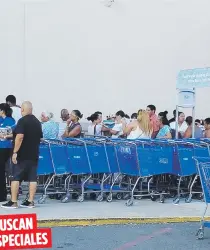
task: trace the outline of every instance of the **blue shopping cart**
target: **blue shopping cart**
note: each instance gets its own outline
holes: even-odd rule
[[[44,203],[46,197],[45,197],[43,192],[47,185],[48,185],[49,188],[50,183],[48,182],[50,182],[51,177],[54,175],[54,170],[53,166],[52,161],[50,150],[49,143],[43,142],[40,145],[40,149],[38,165],[37,173],[38,177],[38,190],[41,190],[41,193],[43,193],[42,199],[39,200],[40,203]],[[49,185],[47,184],[49,183]]]
[[[147,185],[148,187],[148,193],[150,196],[152,201],[156,200],[159,195],[160,201],[163,204],[165,200],[165,196],[171,194],[169,193],[170,179],[170,175],[173,171],[173,153],[174,149],[172,144],[167,140],[150,140],[152,141],[142,142],[138,147],[138,159],[140,166],[140,172],[142,177],[153,176],[149,180]],[[150,184],[153,183],[153,186]]]
[[[66,150],[66,144],[64,141],[56,140],[46,140],[44,146],[42,143],[40,150],[39,166],[38,170],[38,174],[46,175],[50,174],[50,176],[48,180],[47,178],[47,182],[44,186],[44,191],[42,197],[37,202],[41,204],[44,203],[48,195],[55,195],[57,199],[61,199],[64,194],[66,193],[65,186],[62,185],[62,181],[64,176],[68,176],[70,174],[70,170],[69,163]],[[48,190],[50,186],[51,185],[53,186],[53,190]]]
[[[40,145],[40,149],[39,158],[37,174],[39,176],[53,175],[54,174],[54,170],[53,166],[52,161],[50,150],[49,143],[43,142]]]
[[[67,148],[68,156],[71,168],[72,175],[87,175],[83,181],[82,179],[81,188],[81,193],[77,200],[81,202],[84,201],[84,195],[88,193],[91,195],[98,194],[97,201],[102,201],[104,196],[104,192],[107,191],[107,187],[105,183],[111,176],[111,168],[115,162],[113,157],[110,153],[110,148],[107,147],[106,139],[103,137],[99,138],[92,138],[74,139],[70,139],[66,140],[67,142]]]
[[[95,146],[91,148],[89,144],[87,148],[88,150],[88,155],[89,155],[93,174],[102,174],[103,176],[101,181],[100,188],[101,192],[97,198],[98,202],[103,200],[103,194],[107,192],[107,201],[110,202],[112,201],[112,194],[115,193],[117,198],[117,199],[121,199],[123,195],[124,192],[126,192],[126,189],[121,186],[119,182],[117,185],[116,181],[119,177],[119,164],[117,158],[115,147],[116,141],[118,140],[111,140],[107,138],[99,138],[94,141]],[[100,151],[100,156],[99,154]]]
[[[173,172],[173,159],[174,145],[170,141],[166,140],[153,140],[144,147],[138,147],[140,167],[141,175],[144,176],[148,175],[152,175],[148,182],[148,192],[151,196],[151,201],[155,201],[159,195],[160,197],[160,202],[163,203],[166,195],[170,195],[171,181],[171,175]],[[148,158],[150,163],[147,167]],[[153,183],[153,187],[151,189],[151,183]],[[147,154],[145,149],[147,148]]]
[[[195,138],[193,142],[194,148],[194,156],[197,157],[210,157],[210,152],[209,147],[210,145],[206,142],[203,140],[195,140]],[[199,199],[203,199],[203,194],[201,185],[197,185],[196,190],[193,190],[195,184],[199,182],[199,175],[197,167],[196,166],[196,170],[197,172],[195,176],[192,180],[189,190],[189,195],[185,200],[186,203],[190,203],[192,200],[193,194],[198,196]],[[190,141],[192,142],[192,138]],[[191,163],[194,164],[195,162]]]
[[[65,142],[66,140],[67,153],[70,167],[70,171],[71,173],[67,178],[65,182],[68,181],[67,189],[67,193],[62,202],[67,202],[70,198],[70,194],[74,194],[78,195],[77,200],[77,201],[82,202],[84,201],[85,189],[85,185],[90,179],[92,175],[92,173],[90,161],[89,156],[87,150],[87,146],[84,140],[85,139],[66,139]],[[76,179],[73,177],[77,177]],[[72,183],[70,182],[73,181]]]
[[[204,199],[206,204],[203,215],[201,219],[201,224],[199,230],[198,230],[196,235],[198,239],[203,239],[204,237],[204,228],[210,228],[210,223],[209,221],[205,221],[205,217],[208,206],[208,205],[210,202],[210,157],[195,157],[194,159],[196,163],[198,170],[200,178],[203,191],[204,195]]]
[[[183,141],[179,140],[175,140],[174,143],[175,143],[174,162],[175,165],[174,170],[174,174],[178,176],[178,180],[177,195],[174,200],[174,204],[178,204],[180,201],[181,195],[188,195],[190,196],[186,197],[185,202],[191,202],[193,191],[192,193],[192,188],[195,183],[197,179],[197,170],[196,165],[193,159],[194,156],[203,157],[208,157],[209,155],[208,147],[202,143],[197,140],[187,140]],[[181,188],[181,183],[182,185],[182,191]]]
[[[122,139],[107,139],[106,142],[106,149],[109,162],[110,169],[111,175],[111,183],[107,185],[106,189],[110,192],[107,196],[107,202],[111,202],[113,198],[113,194],[115,194],[117,199],[120,200],[123,198],[127,198],[125,197],[130,193],[130,189],[129,185],[125,180],[126,176],[122,173],[120,169],[119,160],[117,156],[117,150],[118,146],[122,144],[122,143],[126,141]]]
[[[155,175],[166,174],[171,173],[173,169],[173,146],[166,141],[154,140],[138,140],[128,141],[122,140],[117,146],[117,155],[120,168],[120,172],[126,175],[135,177],[137,178],[131,190],[131,199],[127,200],[126,205],[129,206],[133,205],[134,197],[152,196],[160,196],[160,201],[164,203],[164,198],[165,192],[157,193],[159,192],[150,192],[150,185],[152,178],[148,181],[148,189],[146,194],[144,190],[138,190],[138,194],[134,194],[136,188],[139,182],[145,180],[145,178],[151,177]]]

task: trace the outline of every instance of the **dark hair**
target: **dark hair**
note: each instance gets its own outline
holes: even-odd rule
[[[95,113],[93,114],[89,117],[87,117],[87,120],[93,122],[98,119],[99,115],[100,114]]]
[[[7,118],[8,117],[12,117],[12,113],[13,111],[7,103],[1,103],[0,105],[0,109],[2,112],[3,110]]]
[[[209,125],[210,125],[210,118],[206,118],[205,121],[206,124]]]
[[[62,109],[61,112],[61,114],[65,113],[65,114],[69,112],[67,109]]]
[[[160,118],[163,125],[168,125],[169,127],[169,122],[167,118],[168,111],[163,111],[165,112],[160,112],[158,115]]]
[[[117,112],[116,115],[117,116],[121,116],[123,119],[125,117],[125,113],[121,110]]]
[[[73,111],[78,118],[81,119],[83,116],[79,110],[73,110]]]
[[[192,125],[192,124],[193,119],[192,116],[188,116],[185,121],[187,121],[185,122],[189,125],[188,126]]]
[[[8,95],[6,98],[6,102],[8,103],[9,102],[14,105],[16,105],[16,97],[13,95]]]
[[[130,119],[129,115],[125,114],[125,118]]]
[[[176,110],[173,111],[174,118],[176,118]],[[183,112],[179,111],[178,112],[178,118],[182,113],[185,114]]]
[[[97,110],[94,114],[102,115],[102,112],[98,111]]]
[[[165,112],[160,112],[158,115],[158,116],[167,118],[168,111],[163,111]]]
[[[151,109],[150,110],[155,112],[156,111],[156,107],[153,105],[149,105],[146,107]]]
[[[137,119],[137,115],[138,117],[137,113],[133,113],[131,116],[131,119]]]
[[[196,124],[197,123],[201,123],[201,120],[199,119],[195,119]]]

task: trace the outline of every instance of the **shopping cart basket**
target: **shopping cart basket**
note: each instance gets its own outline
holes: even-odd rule
[[[105,186],[105,182],[109,179],[111,175],[110,164],[107,151],[105,138],[85,138],[81,139],[66,139],[67,145],[67,149],[71,172],[72,173],[70,179],[74,175],[83,175],[81,186],[81,193],[77,200],[80,202],[84,201],[84,195],[89,193],[90,196],[98,194],[97,201],[102,201],[104,192],[107,191]],[[70,178],[68,184],[68,191],[69,189]]]
[[[50,156],[53,168],[53,173],[50,177],[48,182],[47,183],[44,188],[44,191],[42,197],[37,202],[41,204],[45,202],[47,195],[56,195],[57,199],[61,199],[62,195],[66,193],[65,187],[62,182],[63,181],[63,177],[70,174],[70,170],[69,163],[66,150],[66,144],[64,141],[58,140],[46,140],[45,143],[47,143],[49,148]],[[54,190],[52,190],[48,191],[48,187],[52,184],[54,188]],[[49,154],[47,153],[48,154],[47,158],[49,162]],[[43,167],[42,172],[46,172]],[[46,152],[47,152],[47,148],[45,148]],[[48,168],[52,168],[49,165]]]
[[[40,190],[42,194],[43,192],[43,191],[47,185],[49,186],[50,184],[49,182],[52,176],[54,175],[54,170],[53,166],[52,161],[50,150],[49,143],[45,142],[42,142],[40,145],[40,149],[38,165],[37,173],[38,177],[38,185],[37,190]],[[49,183],[49,185],[47,184]]]
[[[64,140],[66,141],[67,153],[69,162],[70,170],[70,174],[65,181],[65,186],[67,182],[67,192],[65,197],[63,197],[62,202],[66,203],[67,202],[68,202],[70,198],[70,194],[75,194],[79,197],[77,197],[77,201],[82,202],[84,201],[85,189],[85,185],[90,179],[92,175],[90,160],[88,155],[87,148],[85,141],[82,139],[72,139],[69,138]]]
[[[141,180],[141,184],[146,178],[161,174],[167,173],[172,171],[173,162],[172,160],[173,152],[173,148],[168,143],[159,141],[147,140],[132,140],[127,141],[123,140],[116,147],[117,151],[117,155],[120,168],[120,172],[129,176],[132,176],[137,178],[131,190],[131,199],[127,200],[126,205],[129,206],[133,205],[134,197],[138,197],[140,198],[146,196],[160,196],[160,201],[164,203],[164,196],[165,192],[150,192],[150,186],[151,178],[148,183],[148,188],[146,192],[142,189],[142,184],[140,189],[137,194],[134,194],[136,187]]]
[[[198,230],[196,235],[198,239],[203,239],[204,237],[204,228],[210,228],[210,223],[209,221],[205,221],[205,217],[208,206],[208,205],[210,202],[210,157],[194,157],[195,161],[198,168],[198,170],[200,177],[202,187],[204,195],[204,199],[206,204],[203,215],[201,219],[201,224],[199,230]]]
[[[185,200],[186,203],[190,203],[192,200],[193,194],[197,196],[199,197],[197,198],[202,199],[203,197],[203,195],[202,188],[199,181],[199,175],[197,167],[196,169],[197,173],[196,174],[192,179],[189,190],[189,195]],[[194,157],[210,157],[209,144],[203,140],[202,140],[190,139],[192,140],[187,140],[193,143],[194,149]],[[194,165],[195,162],[193,160],[192,164]],[[193,187],[195,186],[195,188]],[[194,191],[193,189],[194,188]]]
[[[92,176],[98,176],[95,183],[86,183],[85,188],[91,191],[91,190],[98,194],[97,198],[96,198],[99,202],[103,200],[104,196],[104,192],[105,192],[109,191],[109,187],[106,185],[105,187],[105,183],[111,178],[111,173],[110,164],[107,151],[106,143],[106,139],[104,138],[87,138],[89,139],[84,139],[88,157],[90,162]]]
[[[121,144],[123,140],[121,139],[107,139],[106,142],[106,150],[110,168],[110,172],[112,176],[111,181],[111,183],[106,186],[106,189],[109,190],[109,194],[107,196],[107,202],[111,202],[113,198],[113,194],[115,194],[117,199],[119,200],[123,198],[126,198],[127,195],[129,195],[130,191],[129,183],[125,182],[126,176],[121,173],[118,160],[117,153],[117,147],[119,143]]]
[[[194,156],[208,156],[208,148],[202,146],[197,143],[196,144],[191,141],[187,141],[175,140],[174,143],[175,143],[174,160],[175,167],[174,168],[174,174],[178,176],[177,196],[174,199],[174,204],[178,204],[180,202],[181,196],[182,195],[186,195],[190,194],[190,189],[192,182],[194,186],[193,182],[197,173],[197,171],[195,163],[193,159]],[[186,198],[185,202],[190,202],[191,197],[190,196]]]

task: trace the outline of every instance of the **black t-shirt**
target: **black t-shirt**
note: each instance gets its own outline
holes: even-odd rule
[[[24,136],[21,146],[18,152],[17,153],[17,160],[20,161],[29,160],[34,161],[38,161],[39,157],[39,151],[40,139],[43,138],[41,123],[39,121],[34,115],[26,115],[19,120],[14,131],[13,136],[14,141],[15,141],[16,135],[19,134],[23,134]]]

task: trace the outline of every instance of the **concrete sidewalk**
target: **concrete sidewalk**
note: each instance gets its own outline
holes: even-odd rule
[[[164,204],[145,199],[141,200],[135,200],[134,205],[130,207],[127,207],[124,200],[114,200],[110,203],[104,201],[100,202],[87,200],[81,203],[73,200],[68,203],[61,203],[60,201],[47,199],[45,204],[37,204],[36,208],[30,209],[21,208],[17,209],[0,209],[2,215],[8,214],[31,213],[36,213],[39,221],[66,220],[76,221],[83,220],[107,220],[111,221],[106,224],[116,224],[113,222],[118,220],[136,222],[141,221],[150,222],[172,222],[195,221],[199,221],[205,207],[205,203],[200,201],[193,201],[190,203],[186,203],[182,199],[179,205],[174,205],[171,199],[166,200]],[[206,215],[210,217],[210,209]]]

